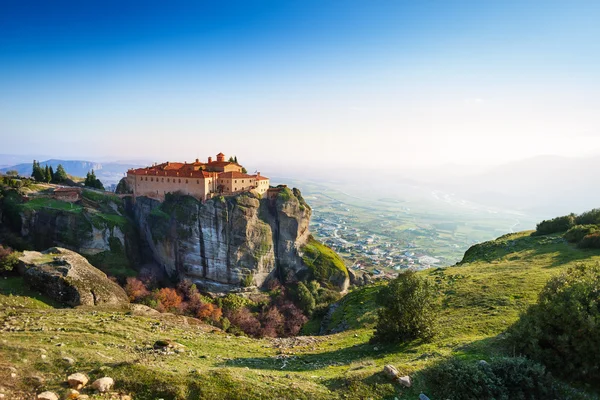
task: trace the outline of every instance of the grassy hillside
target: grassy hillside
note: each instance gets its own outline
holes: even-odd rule
[[[117,390],[135,394],[135,399],[260,398],[326,399],[331,398],[383,398],[416,399],[420,392],[430,392],[422,373],[426,368],[446,358],[487,359],[511,350],[504,348],[502,332],[518,318],[520,312],[536,300],[539,291],[550,277],[577,263],[600,262],[600,250],[580,250],[556,235],[531,237],[529,231],[505,236],[478,246],[467,252],[462,263],[452,267],[421,272],[436,282],[443,297],[443,307],[440,318],[441,333],[431,344],[415,343],[399,346],[374,345],[369,343],[374,321],[374,297],[379,287],[371,286],[352,291],[343,299],[331,318],[330,327],[342,325],[345,331],[327,336],[261,340],[230,336],[190,318],[161,315],[157,317],[122,311],[98,311],[82,309],[56,309],[45,304],[43,298],[32,300],[19,296],[19,285],[10,285],[13,295],[7,295],[7,286],[0,286],[0,304],[9,306],[0,308],[0,327],[3,342],[0,348],[0,377],[6,390],[35,390],[35,382],[27,378],[34,375],[44,378],[40,388],[63,392],[62,384],[69,372],[85,372],[94,378],[104,375],[114,377]],[[403,373],[413,376],[414,386],[406,390],[392,383],[380,373],[385,364],[394,364]],[[173,339],[185,346],[183,353],[161,354],[150,349],[157,339]],[[60,360],[66,356],[78,360],[73,367]],[[17,379],[8,378],[9,366],[17,368]]]

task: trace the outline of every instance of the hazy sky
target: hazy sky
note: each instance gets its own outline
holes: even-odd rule
[[[600,152],[600,1],[505,0],[491,1],[370,0],[195,2],[163,1],[20,1],[3,1],[0,6],[0,131],[3,153],[51,153],[54,157],[189,160],[222,152],[238,155],[241,161],[295,164],[324,162],[355,166],[376,165],[491,164],[542,154],[581,156]]]

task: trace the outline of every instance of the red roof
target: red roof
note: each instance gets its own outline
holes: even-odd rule
[[[270,179],[261,175],[254,175],[252,176],[256,178],[256,180],[268,180]]]
[[[255,177],[244,173],[235,171],[230,171],[232,172],[225,172],[221,173],[218,175],[219,179],[241,179],[239,178],[246,179],[256,178]]]
[[[55,193],[64,193],[75,192],[79,193],[81,192],[81,188],[73,187],[61,187],[63,188],[58,188],[53,191]]]
[[[197,170],[180,170],[158,169],[154,167],[149,167],[147,168],[141,168],[128,171],[128,174],[144,176],[158,176],[179,177],[183,178],[188,177],[205,179],[216,175],[209,172]]]

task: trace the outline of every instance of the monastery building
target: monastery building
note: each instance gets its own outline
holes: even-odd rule
[[[204,201],[218,195],[231,195],[247,191],[254,191],[262,195],[269,189],[269,179],[257,173],[253,176],[243,172],[243,167],[235,162],[225,161],[224,153],[219,153],[216,157],[216,162],[210,156],[205,164],[197,159],[192,163],[167,162],[144,168],[132,169],[127,172],[127,180],[133,191],[134,198],[138,196],[144,196],[158,200],[163,201],[167,193],[179,192],[195,197],[200,200]]]

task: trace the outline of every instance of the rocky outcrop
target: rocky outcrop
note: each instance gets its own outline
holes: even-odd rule
[[[105,274],[93,266],[82,256],[72,251],[62,248],[52,248],[43,252],[25,251],[19,259],[20,263],[19,270],[28,284],[53,299],[69,306],[90,305],[121,305],[129,303],[127,296],[121,287],[107,278]]]
[[[35,249],[41,250],[56,246],[72,250],[85,256],[99,268],[108,271],[117,264],[120,269],[126,269],[138,263],[140,258],[139,247],[139,237],[135,231],[133,224],[123,215],[116,210],[118,204],[112,203],[99,205],[85,198],[82,204],[73,204],[71,208],[65,206],[63,202],[58,202],[65,208],[40,207],[36,209],[24,207],[20,214],[20,236],[32,244]]]
[[[283,188],[275,198],[263,198],[251,192],[229,197],[217,197],[202,203],[191,197],[180,195],[168,195],[163,203],[144,197],[137,197],[134,210],[140,233],[148,244],[155,259],[169,275],[190,279],[210,291],[229,291],[243,286],[254,285],[260,286],[271,277],[276,277],[284,282],[292,281],[308,271],[302,259],[302,250],[310,238],[308,226],[312,211],[304,201],[299,191]]]

